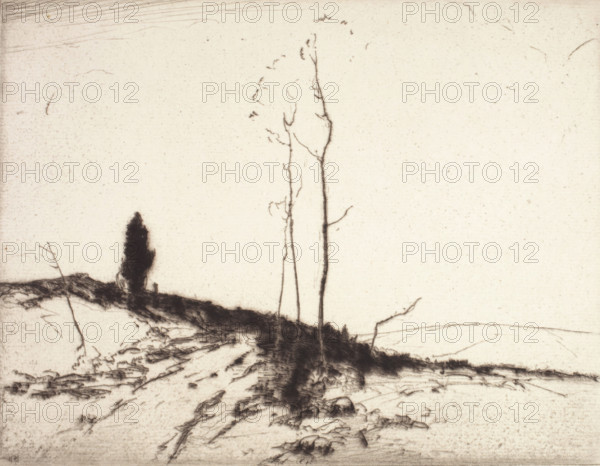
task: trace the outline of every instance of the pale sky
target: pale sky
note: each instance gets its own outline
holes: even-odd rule
[[[330,231],[338,262],[331,265],[326,300],[326,318],[359,334],[371,330],[375,322],[423,297],[411,318],[417,322],[515,322],[600,331],[600,212],[598,208],[600,167],[598,6],[592,2],[542,2],[534,23],[524,23],[524,3],[518,23],[504,1],[502,20],[492,24],[476,13],[472,24],[466,15],[457,23],[422,21],[418,15],[402,18],[402,2],[337,2],[336,23],[315,23],[307,2],[300,21],[291,25],[277,8],[272,24],[266,17],[254,24],[212,14],[203,22],[201,2],[187,1],[166,6],[151,1],[140,6],[135,23],[114,23],[109,2],[101,4],[104,19],[96,23],[64,18],[54,23],[17,18],[2,24],[2,204],[3,280],[24,280],[56,276],[48,264],[22,252],[48,240],[62,245],[64,273],[85,272],[100,280],[112,280],[118,268],[113,244],[123,241],[125,225],[136,210],[142,212],[157,258],[149,279],[166,291],[229,305],[274,312],[279,293],[281,247],[276,247],[277,260],[269,261],[268,242],[282,242],[282,220],[268,212],[269,202],[283,200],[288,188],[281,176],[281,164],[287,160],[287,148],[268,139],[267,127],[282,135],[281,116],[294,108],[281,100],[281,86],[296,82],[304,94],[298,105],[298,130],[307,140],[319,136],[311,126],[310,65],[298,52],[312,33],[317,34],[320,78],[339,101],[328,104],[335,131],[328,154],[337,183],[329,183],[330,218],[335,219],[353,204],[346,218]],[[304,166],[303,244],[303,319],[316,322],[313,236],[318,234],[318,188],[308,155],[295,147]],[[260,80],[278,83],[273,104],[257,105],[242,99],[222,103],[219,94],[202,97],[207,82],[233,89]],[[407,242],[434,248],[435,242],[463,244],[461,261],[421,262],[419,254],[401,260]],[[455,183],[411,176],[403,182],[403,168],[435,164],[464,167],[463,177]],[[209,242],[229,248],[257,243],[262,257],[254,263],[232,255],[203,257]],[[457,102],[421,100],[422,82],[431,90],[456,82],[464,94]],[[241,180],[202,175],[207,166],[234,168],[239,161]],[[496,264],[483,259],[481,246],[497,242],[503,254]],[[504,94],[496,104],[485,100],[481,90],[487,83],[498,84]],[[481,166],[498,163],[503,174],[497,183],[484,181]],[[103,169],[98,183],[85,182],[81,168],[88,162]],[[84,259],[81,245],[96,242],[103,254],[97,262]],[[103,90],[98,103],[83,99],[81,89],[88,83]],[[54,96],[50,82],[59,83],[62,97],[48,106],[41,89]],[[40,163],[40,183],[31,174],[21,183],[21,163],[33,171]],[[53,161],[65,169],[56,184],[43,179],[55,176]],[[21,95],[23,83],[31,90],[40,82],[40,102],[34,94]],[[480,243],[470,264],[466,242]],[[468,182],[466,163],[477,162],[472,183]],[[70,183],[64,162],[78,162]],[[76,242],[74,261],[66,257],[68,242]],[[465,82],[477,83],[471,103]],[[66,82],[77,83],[71,103]],[[256,182],[249,182],[257,165],[263,169]],[[524,183],[522,178],[535,171],[536,183]],[[268,164],[276,167],[274,182],[269,181]],[[411,85],[416,82],[416,95],[402,95]],[[535,249],[536,264],[523,261]],[[137,183],[122,182],[131,172]],[[452,99],[456,87],[445,87]],[[513,182],[518,163],[519,183]],[[85,176],[95,177],[93,166]]]

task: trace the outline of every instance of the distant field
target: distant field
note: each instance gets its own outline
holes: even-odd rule
[[[441,360],[456,359],[466,359],[475,364],[511,364],[536,369],[553,369],[561,371],[599,374],[599,364],[594,350],[600,343],[600,334],[583,331],[570,331],[540,327],[516,327],[510,324],[493,326],[484,324],[476,325],[445,324],[431,325],[426,328],[417,323],[393,323],[380,329],[376,341],[376,346],[381,349],[393,352],[406,353],[421,357]],[[362,335],[360,341],[370,341],[372,336]]]

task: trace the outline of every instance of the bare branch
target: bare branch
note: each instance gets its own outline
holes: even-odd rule
[[[386,323],[396,317],[405,315],[412,311],[416,307],[417,303],[422,299],[419,297],[407,308],[402,312],[396,313],[389,317],[380,321],[375,324],[374,332],[371,344],[371,351],[373,351],[374,346],[376,337],[377,337],[379,325]]]
[[[316,159],[320,161],[321,159],[321,157],[315,152],[311,151],[311,149],[306,145],[300,141],[295,133],[294,132],[294,137],[299,144],[309,152],[309,154],[316,158]]]
[[[286,196],[283,201],[276,202],[274,201],[270,201],[268,207],[268,211],[271,216],[273,215],[271,209],[274,205],[278,210],[282,205],[286,216],[281,218],[286,221],[289,215],[289,214],[287,206],[287,196]]]
[[[288,143],[283,142],[280,138],[280,135],[277,133],[273,131],[268,128],[265,128],[266,131],[273,136],[278,143],[285,146],[288,146]],[[271,141],[270,137],[269,140]]]
[[[263,105],[257,97],[259,95],[260,91],[260,86],[262,83],[264,79],[264,76],[260,78],[257,84],[259,85],[251,98],[252,101],[260,104]]]
[[[351,208],[353,208],[353,204],[346,209],[344,213],[340,218],[335,221],[328,224],[328,226],[331,226],[339,222],[345,218]]]
[[[55,254],[51,248],[49,242],[47,242],[47,247],[39,245],[42,249],[46,251],[52,256],[52,261],[55,263],[52,267],[58,270],[60,274],[63,284],[64,288],[64,292],[69,308],[71,312],[74,324],[81,338],[81,342],[77,349],[83,348],[84,354],[86,353],[85,342],[83,334],[80,328],[77,320],[75,316],[74,310],[70,298],[68,288],[68,284],[64,275],[61,269]]]
[[[284,111],[283,117],[283,121],[284,127],[286,130],[294,124],[297,110],[297,104],[298,103],[294,102],[294,109],[292,115],[292,119],[288,121],[286,118],[285,112]]]

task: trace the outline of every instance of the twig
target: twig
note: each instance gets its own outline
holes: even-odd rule
[[[309,152],[309,154],[316,158],[317,160],[321,161],[322,156],[320,156],[315,152],[312,151],[308,146],[301,142],[295,133],[294,132],[294,137],[299,144]]]
[[[268,211],[271,216],[273,215],[271,209],[274,205],[278,210],[280,208],[279,207],[283,206],[284,210],[284,212],[286,215],[285,217],[281,217],[285,220],[287,219],[287,214],[288,214],[287,207],[287,197],[282,201],[277,202],[273,201],[270,201],[268,207]]]
[[[265,128],[266,131],[273,136],[278,143],[285,146],[289,145],[289,144],[282,141],[279,134],[273,131],[268,128]]]
[[[419,297],[407,308],[403,312],[397,313],[380,321],[375,324],[374,332],[371,344],[371,351],[373,351],[374,346],[376,337],[377,337],[379,325],[386,323],[396,317],[405,315],[412,311],[416,307],[417,303],[422,299]]]
[[[352,207],[353,209],[353,204],[346,209],[344,213],[340,218],[335,221],[328,224],[328,226],[331,226],[339,222],[345,218],[348,213],[348,212]]]
[[[179,372],[183,370],[184,368],[180,366],[175,369],[170,371],[164,372],[155,377],[150,379],[139,385],[131,392],[134,393],[141,388],[144,387],[150,383],[170,376]]]
[[[582,43],[577,47],[568,55],[568,59],[566,60],[570,60],[571,56],[581,48],[591,42],[597,39],[593,38]]]
[[[80,328],[73,309],[68,290],[68,284],[64,275],[63,274],[54,252],[51,248],[49,242],[47,242],[47,247],[41,246],[40,247],[50,253],[53,261],[55,265],[52,267],[58,270],[60,274],[64,287],[64,291],[69,308],[71,312],[74,324],[80,336],[81,340],[81,344],[77,348],[78,351],[82,347],[85,355],[86,353],[85,342],[83,334]]]

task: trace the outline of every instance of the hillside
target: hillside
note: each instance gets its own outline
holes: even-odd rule
[[[86,338],[85,353],[77,348],[79,342],[59,279],[0,284],[3,322],[1,375],[3,390],[2,459],[13,461],[80,462],[83,457],[88,463],[192,462],[239,464],[310,461],[398,463],[400,455],[407,461],[431,464],[461,458],[488,460],[557,458],[572,462],[591,460],[595,448],[584,440],[598,429],[592,421],[598,409],[588,401],[599,392],[596,377],[566,370],[530,369],[509,364],[479,365],[447,358],[443,362],[371,350],[368,345],[326,327],[326,367],[318,371],[316,328],[278,319],[272,314],[240,309],[226,309],[212,303],[166,294],[145,294],[142,307],[128,311],[126,298],[113,283],[102,283],[82,274],[67,277],[73,309]],[[576,448],[578,458],[564,458],[565,444]],[[519,434],[509,444],[504,441],[509,430]]]

